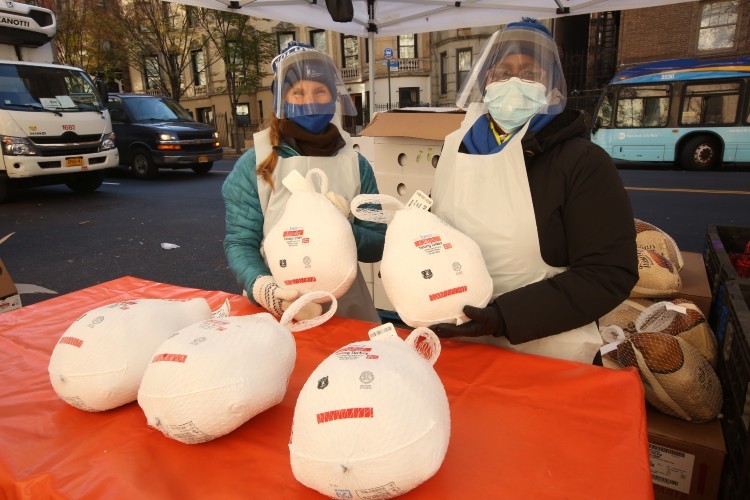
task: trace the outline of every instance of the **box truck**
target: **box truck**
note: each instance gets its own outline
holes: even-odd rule
[[[55,64],[52,41],[57,29],[55,16],[50,9],[3,0],[0,7],[0,203],[17,187],[56,184],[65,184],[75,192],[92,192],[102,184],[105,170],[120,164],[107,106],[106,87],[100,81],[95,84],[91,77],[80,68]]]

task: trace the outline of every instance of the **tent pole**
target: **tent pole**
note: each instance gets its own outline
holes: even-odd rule
[[[371,121],[374,113],[375,79],[375,33],[371,31],[368,35],[369,53],[369,75],[368,79],[369,93],[369,104],[368,102],[370,117]]]

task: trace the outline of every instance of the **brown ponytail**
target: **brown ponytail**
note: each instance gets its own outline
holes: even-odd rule
[[[270,125],[270,141],[272,148],[271,152],[261,163],[257,165],[256,172],[257,176],[262,176],[264,180],[268,183],[273,191],[274,189],[274,184],[272,174],[277,164],[278,158],[278,153],[276,147],[280,145],[280,120],[274,115]]]

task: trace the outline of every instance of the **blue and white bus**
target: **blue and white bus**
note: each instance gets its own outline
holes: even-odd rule
[[[712,60],[680,59],[652,62],[628,68],[616,74],[603,93],[597,105],[591,138],[617,160],[644,162],[670,162],[686,170],[720,169],[729,164],[750,166],[750,57],[739,57],[734,59]]]

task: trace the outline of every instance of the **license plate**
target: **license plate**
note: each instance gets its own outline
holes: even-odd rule
[[[83,157],[72,157],[70,158],[66,158],[66,167],[77,167],[84,166],[84,161]]]
[[[204,163],[209,162],[209,160],[208,156],[199,156],[198,158],[198,162],[200,163]]]

